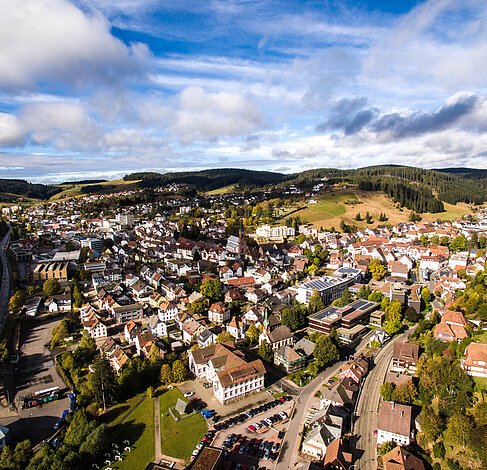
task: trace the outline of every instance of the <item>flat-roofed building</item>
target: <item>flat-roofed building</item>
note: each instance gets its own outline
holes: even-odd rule
[[[323,276],[300,284],[295,289],[297,293],[296,300],[301,303],[308,304],[310,298],[314,292],[318,292],[323,302],[327,304],[340,297],[346,288],[355,283],[354,278],[348,277],[344,278],[328,276]]]
[[[368,324],[371,312],[377,309],[379,304],[375,302],[359,299],[341,308],[332,306],[324,309],[314,314],[309,317],[309,328],[322,333],[329,334],[333,328],[339,329],[352,330],[354,327]],[[354,332],[359,331],[356,328]]]

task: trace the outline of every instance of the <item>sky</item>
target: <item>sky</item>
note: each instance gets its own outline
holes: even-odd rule
[[[224,167],[271,170],[288,173],[320,167],[351,168],[380,164],[404,164],[428,168],[459,167],[487,168],[487,2],[483,0],[318,0],[0,0],[0,178],[21,178],[36,182],[58,182],[90,178],[114,179],[134,171],[174,171]]]

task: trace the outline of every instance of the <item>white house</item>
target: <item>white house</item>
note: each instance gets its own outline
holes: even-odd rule
[[[387,442],[394,442],[399,445],[406,446],[410,444],[411,440],[412,423],[411,418],[412,407],[407,405],[397,404],[393,402],[382,402],[379,412],[379,421],[377,433],[377,446]]]
[[[161,304],[158,310],[158,315],[159,319],[163,322],[166,322],[174,320],[177,316],[178,310],[177,306],[175,305],[171,302],[163,302],[165,303]]]
[[[230,320],[230,311],[226,308],[224,304],[220,302],[216,303],[213,303],[208,311],[208,315],[209,321],[215,324],[220,325],[229,320]]]
[[[51,297],[46,301],[46,305],[50,313],[57,312],[67,312],[71,310],[71,294],[63,294],[61,295],[55,295]]]

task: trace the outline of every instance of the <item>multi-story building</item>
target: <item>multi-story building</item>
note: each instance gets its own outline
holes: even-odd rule
[[[466,373],[472,376],[481,377],[487,378],[487,344],[477,343],[472,343],[467,346],[465,352],[466,358],[462,362],[462,366]]]
[[[213,391],[215,397],[220,403],[225,404],[239,399],[264,389],[264,381],[265,369],[261,360],[255,360],[251,362],[246,361],[242,352],[226,344],[213,344],[208,347],[194,350],[189,352],[189,366],[191,371],[199,378],[203,378],[212,383]]]
[[[308,304],[310,298],[314,292],[318,292],[318,293],[325,304],[329,304],[334,300],[340,297],[345,289],[354,283],[354,278],[342,278],[327,276],[323,276],[300,284],[295,289],[297,293],[296,300],[301,303]]]
[[[269,225],[262,225],[256,229],[256,235],[259,237],[267,238],[271,239],[276,238],[286,238],[290,237],[291,238],[295,236],[295,229],[291,227],[284,226],[280,226],[272,227]]]
[[[416,365],[418,361],[419,357],[419,346],[415,344],[406,342],[395,342],[394,345],[391,370],[395,372],[407,372],[416,370]]]
[[[394,442],[400,445],[406,446],[410,444],[411,440],[412,423],[411,419],[412,407],[407,405],[397,404],[393,402],[383,402],[380,407],[379,414],[379,421],[377,433],[377,446],[387,442]]]
[[[217,325],[221,325],[226,321],[230,320],[231,315],[230,310],[226,308],[224,304],[220,302],[216,303],[213,303],[208,311],[208,315],[209,321]]]

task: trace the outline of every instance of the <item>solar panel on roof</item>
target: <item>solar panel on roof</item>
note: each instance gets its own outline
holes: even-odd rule
[[[355,304],[355,308],[358,309],[362,309],[364,307],[369,306],[372,304],[368,301],[362,300],[358,300]]]

